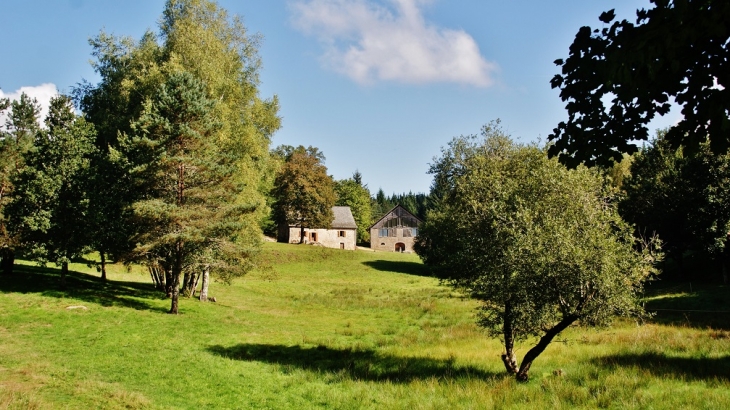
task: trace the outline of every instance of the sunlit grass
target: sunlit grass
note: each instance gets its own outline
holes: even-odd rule
[[[229,286],[213,283],[210,292],[219,302],[203,304],[193,299],[182,299],[178,316],[166,315],[170,301],[153,289],[147,272],[141,268],[109,267],[109,283],[100,282],[97,271],[83,263],[73,265],[67,291],[57,289],[57,269],[18,265],[15,277],[0,277],[0,408],[402,408],[425,409],[466,408],[730,408],[730,328],[679,317],[640,325],[626,320],[604,330],[569,329],[534,362],[531,381],[523,385],[504,375],[499,342],[487,338],[474,324],[475,303],[429,277],[415,255],[331,250],[309,246],[266,244],[264,255],[272,268],[253,273]],[[720,290],[694,288],[690,295],[685,290],[651,294],[647,306],[657,308],[658,300],[676,305],[724,295]],[[524,354],[529,347],[526,343],[518,353]]]

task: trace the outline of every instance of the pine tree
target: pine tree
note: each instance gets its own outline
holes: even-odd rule
[[[61,286],[65,286],[65,280],[70,260],[80,255],[89,242],[87,224],[90,159],[95,150],[93,143],[94,133],[93,126],[74,114],[70,98],[66,96],[58,96],[51,100],[50,111],[45,123],[47,128],[36,132],[33,147],[25,154],[25,166],[13,180],[16,192],[7,208],[10,230],[18,233],[21,243],[35,260],[41,263],[53,262],[62,267]]]
[[[3,273],[8,274],[12,273],[15,256],[15,248],[18,243],[18,238],[7,226],[8,215],[5,208],[13,196],[14,192],[13,180],[24,167],[24,155],[32,146],[35,135],[39,129],[40,106],[37,101],[22,93],[20,99],[12,102],[7,99],[0,101],[0,112],[8,111],[4,129],[0,129],[0,176],[0,256],[2,260],[1,265]]]

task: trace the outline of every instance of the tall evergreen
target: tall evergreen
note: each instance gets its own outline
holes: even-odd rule
[[[7,222],[8,215],[6,207],[14,194],[14,187],[13,180],[24,167],[24,155],[31,147],[36,134],[39,129],[40,106],[37,101],[22,93],[19,100],[11,101],[7,99],[0,101],[0,112],[7,111],[7,117],[4,125],[0,130],[0,255],[2,259],[0,263],[3,273],[8,274],[12,273],[15,256],[15,249],[18,244],[18,239],[14,232],[8,229]]]
[[[80,255],[89,242],[87,220],[89,198],[90,160],[95,150],[93,143],[94,133],[93,126],[75,114],[69,97],[59,96],[51,100],[49,116],[45,120],[46,129],[36,131],[32,148],[25,154],[25,167],[12,179],[16,192],[7,208],[10,230],[18,234],[20,242],[34,259],[40,262],[53,262],[62,267],[61,285],[64,286],[69,262]]]
[[[159,34],[147,33],[138,41],[101,34],[93,40],[95,67],[101,78],[99,85],[83,84],[76,90],[77,99],[87,116],[100,129],[97,144],[104,152],[97,163],[113,177],[99,179],[95,211],[99,221],[112,220],[105,244],[97,237],[97,248],[126,259],[147,262],[156,277],[164,277],[169,293],[177,292],[178,284],[173,285],[173,277],[183,271],[185,277],[182,284],[191,292],[197,276],[207,272],[225,281],[250,269],[261,241],[259,223],[268,211],[265,198],[274,170],[269,154],[270,138],[280,126],[277,98],[263,99],[259,96],[259,38],[248,34],[240,19],[230,16],[214,2],[206,0],[168,0],[162,15]],[[196,235],[182,238],[191,245],[185,247],[185,257],[175,256],[175,245],[161,246],[159,241],[172,239],[153,230],[163,221],[155,218],[174,214],[183,216]],[[165,208],[171,199],[158,188],[160,175],[170,169],[173,159],[184,165],[174,179],[183,183],[177,209]],[[174,131],[185,136],[185,147],[168,144]],[[107,200],[124,192],[123,207]],[[196,212],[208,213],[207,225],[192,215]],[[156,149],[145,152],[144,144],[152,144]],[[143,239],[133,250],[129,245]],[[135,231],[123,230],[132,225]],[[160,208],[153,207],[155,199]]]

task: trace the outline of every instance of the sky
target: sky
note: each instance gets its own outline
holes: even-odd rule
[[[552,61],[568,56],[569,47],[580,26],[603,27],[597,16],[613,7],[619,19],[635,20],[636,9],[652,7],[648,0],[305,0],[221,0],[217,3],[229,12],[242,17],[249,32],[264,37],[259,51],[262,61],[260,92],[262,98],[279,97],[282,128],[273,136],[272,147],[283,144],[313,146],[324,152],[329,173],[336,179],[350,178],[357,169],[373,194],[382,188],[385,193],[428,192],[432,180],[428,167],[453,137],[480,133],[481,126],[497,118],[516,142],[543,142],[560,121],[568,119],[563,103],[548,82],[559,70]],[[0,97],[17,98],[23,91],[45,104],[57,92],[67,93],[83,79],[94,83],[100,80],[90,65],[92,57],[88,39],[104,32],[139,39],[146,30],[156,31],[165,0],[0,0]],[[651,132],[678,122],[677,109],[649,124]]]

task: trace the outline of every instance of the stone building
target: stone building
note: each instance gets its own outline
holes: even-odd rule
[[[333,222],[329,228],[304,228],[304,243],[317,244],[330,248],[356,250],[357,232],[357,226],[349,206],[335,206],[332,208],[334,216]],[[291,225],[287,226],[280,226],[277,239],[279,242],[294,243],[300,243],[301,228],[298,226]]]
[[[400,205],[397,205],[369,228],[370,236],[371,249],[378,250],[396,252],[412,252],[415,238],[418,234],[418,229],[422,221]]]

